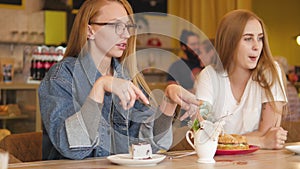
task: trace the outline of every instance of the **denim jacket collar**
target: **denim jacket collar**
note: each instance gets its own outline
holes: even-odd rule
[[[83,70],[87,76],[88,80],[91,85],[95,83],[96,79],[101,76],[100,72],[97,69],[96,65],[95,65],[93,60],[90,54],[85,55],[87,56],[79,56],[79,58],[78,59],[83,69]]]

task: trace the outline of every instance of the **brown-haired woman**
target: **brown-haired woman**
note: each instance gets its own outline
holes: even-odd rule
[[[287,131],[280,127],[281,119],[287,101],[285,91],[285,77],[281,70],[279,65],[274,60],[271,54],[263,21],[255,14],[246,10],[234,10],[225,15],[222,19],[218,27],[215,42],[215,46],[221,61],[205,68],[200,74],[195,85],[197,98],[213,106],[210,114],[203,115],[213,121],[223,118],[226,123],[224,127],[226,133],[233,134],[242,134],[246,136],[249,144],[260,146],[261,148],[274,149],[282,148],[287,138]]]

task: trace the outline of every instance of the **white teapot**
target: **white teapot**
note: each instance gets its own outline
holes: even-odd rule
[[[218,137],[220,133],[221,133],[223,129],[224,121],[220,121],[213,123],[209,121],[205,120],[204,120],[200,122],[200,127],[198,130],[194,132],[190,130],[186,133],[186,139],[187,141],[195,150],[197,152],[198,158],[197,162],[200,163],[215,163],[214,156],[216,152],[218,143]],[[194,139],[194,144],[190,139],[190,134],[192,139],[193,137]]]

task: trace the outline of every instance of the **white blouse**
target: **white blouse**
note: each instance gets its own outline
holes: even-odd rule
[[[237,102],[232,93],[229,79],[226,73],[221,74],[216,72],[212,66],[208,66],[203,70],[202,70],[195,83],[196,97],[200,100],[209,102],[212,106],[212,111],[208,120],[216,121],[223,117],[225,121],[224,129],[226,133],[233,134],[242,134],[254,131],[254,130],[258,129],[261,114],[262,104],[269,101],[265,94],[264,89],[255,81],[250,77],[243,94],[241,99],[239,103]],[[279,66],[276,62],[276,67],[280,78],[280,82],[275,83],[271,88],[272,93],[275,101],[282,101],[287,102],[287,99],[285,91],[282,91],[280,85],[284,89],[283,81],[281,71]]]

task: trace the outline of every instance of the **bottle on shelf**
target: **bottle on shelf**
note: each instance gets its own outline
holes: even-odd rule
[[[33,50],[32,54],[30,70],[30,77],[28,81],[29,82],[37,81],[37,82],[42,80],[45,76],[46,74],[53,65],[63,59],[63,55],[65,51],[65,48],[61,46],[56,47],[38,46]]]

